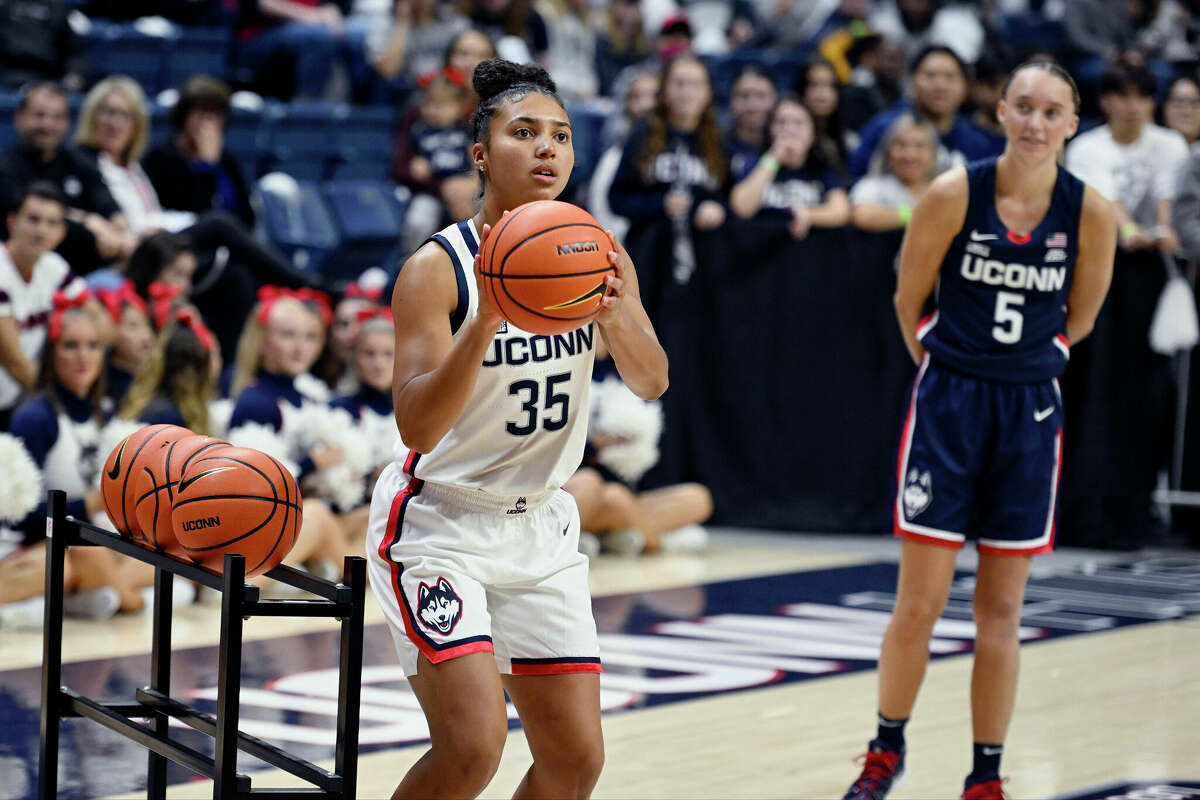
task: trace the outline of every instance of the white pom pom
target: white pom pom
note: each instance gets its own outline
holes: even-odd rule
[[[44,492],[41,472],[19,438],[0,432],[0,464],[5,465],[5,479],[0,482],[0,520],[19,522],[35,509],[43,496]]]
[[[1166,355],[1192,348],[1200,338],[1200,326],[1198,326],[1196,306],[1191,286],[1185,278],[1176,271],[1168,280],[1160,296],[1151,324],[1149,335],[1150,346],[1155,352]]]
[[[295,377],[292,384],[304,399],[321,403],[328,403],[332,398],[331,392],[327,384],[309,373],[303,373]]]
[[[294,476],[299,474],[298,464],[291,456],[291,452],[286,441],[276,433],[272,427],[258,423],[245,423],[230,431],[226,438],[231,445],[259,450],[276,459]]]
[[[638,397],[615,376],[592,385],[592,412],[589,428],[589,437],[603,436],[619,438],[620,442],[602,447],[597,454],[597,460],[628,482],[635,482],[658,461],[659,453],[657,445],[662,428],[662,411],[658,401],[645,401]]]
[[[233,400],[224,398],[211,401],[208,406],[209,424],[211,435],[217,438],[224,438],[228,432],[229,424],[235,404]]]
[[[368,408],[364,408],[360,414],[358,425],[359,433],[367,445],[372,468],[389,463],[393,457],[393,449],[399,437],[394,414],[379,414]]]

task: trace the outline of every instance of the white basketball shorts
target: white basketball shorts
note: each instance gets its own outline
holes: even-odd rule
[[[588,585],[588,557],[578,552],[579,516],[573,497],[559,488],[534,496],[508,498],[417,480],[393,462],[380,475],[373,494],[366,545],[371,586],[385,613],[405,675],[416,675],[419,653],[435,664],[470,653],[492,651],[501,674],[546,675],[602,671]]]

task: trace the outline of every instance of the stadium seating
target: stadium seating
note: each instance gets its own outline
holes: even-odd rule
[[[321,185],[321,192],[328,204],[341,236],[341,246],[322,265],[321,271],[332,279],[352,279],[369,266],[386,266],[398,244],[402,232],[406,195],[391,184],[378,180],[331,180]]]
[[[253,199],[259,218],[259,224],[268,238],[298,267],[309,270],[319,270],[324,262],[337,248],[341,242],[339,231],[326,203],[314,182],[293,180],[288,175],[272,174],[257,181],[254,186]]]

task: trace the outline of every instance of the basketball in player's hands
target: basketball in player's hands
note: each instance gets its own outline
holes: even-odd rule
[[[607,255],[613,247],[611,238],[589,213],[574,205],[558,201],[541,200],[523,204],[503,217],[484,240],[480,253],[480,282],[502,316],[517,328],[530,333],[549,335],[568,332],[585,324],[595,316],[607,291],[606,278],[616,272]]]
[[[101,492],[106,512],[118,531],[140,543],[146,543],[136,516],[135,509],[137,495],[132,480],[144,464],[155,463],[162,457],[162,449],[174,441],[194,435],[189,429],[173,425],[160,424],[143,427],[121,440],[107,457],[101,476]]]
[[[172,520],[175,537],[187,556],[220,573],[225,553],[245,555],[247,577],[269,570],[281,562],[295,544],[302,522],[302,502],[296,481],[289,471],[275,459],[257,450],[230,446],[202,454],[190,460],[175,490]]]

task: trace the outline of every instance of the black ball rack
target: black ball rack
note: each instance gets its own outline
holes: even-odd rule
[[[281,564],[264,575],[314,595],[319,599],[260,599],[259,588],[245,583],[245,557],[225,554],[222,575],[135,544],[132,540],[66,515],[66,497],[62,491],[50,491],[48,505],[38,798],[52,800],[57,796],[60,720],[71,717],[86,717],[148,748],[147,798],[161,800],[166,797],[168,759],[213,781],[213,800],[329,798],[352,800],[356,795],[366,564],[362,557],[346,556],[341,581],[334,583]],[[341,622],[339,685],[334,772],[329,771],[238,729],[244,620],[254,616],[335,618]],[[64,566],[68,547],[102,546],[155,566],[150,684],[136,691],[134,702],[104,702],[84,696],[61,684]],[[221,616],[217,710],[216,717],[170,698],[172,592],[175,575],[221,592]],[[313,785],[298,789],[251,788],[251,778],[236,771],[239,750]],[[216,739],[214,758],[170,738],[167,733],[172,718]]]

